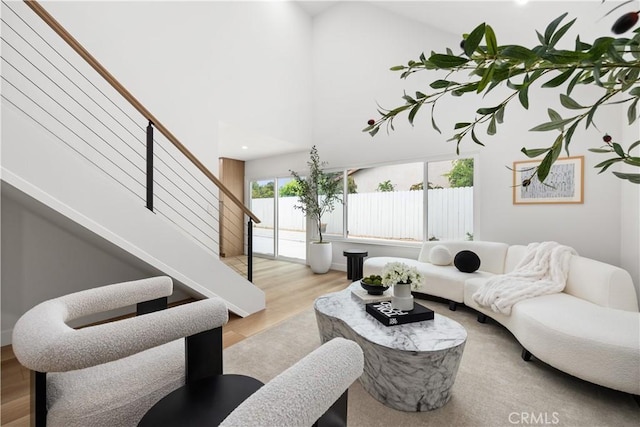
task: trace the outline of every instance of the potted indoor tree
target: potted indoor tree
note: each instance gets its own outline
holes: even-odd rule
[[[330,269],[332,258],[332,244],[323,240],[324,225],[322,221],[322,216],[333,211],[336,202],[342,203],[341,197],[343,184],[339,178],[339,174],[329,174],[322,171],[326,163],[320,161],[317,149],[314,144],[310,152],[310,159],[307,163],[309,167],[308,175],[302,178],[297,172],[290,170],[291,174],[296,182],[298,204],[293,207],[301,210],[308,218],[312,220],[318,232],[319,241],[309,243],[309,265],[314,273],[325,273]]]

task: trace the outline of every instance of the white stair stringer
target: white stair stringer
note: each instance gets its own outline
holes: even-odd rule
[[[2,150],[1,157],[3,181],[126,251],[131,255],[170,276],[192,291],[196,296],[209,297],[220,297],[226,301],[229,310],[241,316],[246,316],[265,308],[265,293],[220,261],[218,257],[169,222],[145,208],[143,203],[95,167],[3,101],[2,110]]]

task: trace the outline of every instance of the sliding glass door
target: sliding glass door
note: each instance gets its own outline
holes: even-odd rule
[[[293,259],[306,260],[306,220],[301,210],[294,208],[298,199],[295,192],[295,182],[289,177],[282,177],[269,180],[263,180],[251,182],[251,209],[260,219],[262,223],[254,225],[254,253],[263,255]]]

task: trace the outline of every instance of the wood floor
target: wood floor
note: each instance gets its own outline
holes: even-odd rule
[[[350,283],[344,272],[332,271],[323,275],[315,275],[306,265],[258,258],[254,258],[253,283],[264,291],[266,296],[266,309],[243,319],[230,313],[230,319],[223,329],[223,338],[225,348],[253,335],[269,328],[311,307],[315,298],[323,294],[344,289]],[[1,348],[1,393],[0,426],[25,427],[30,425],[29,408],[30,392],[29,371],[18,363],[13,354],[11,346],[6,346]],[[227,263],[235,263],[234,259],[226,259]]]

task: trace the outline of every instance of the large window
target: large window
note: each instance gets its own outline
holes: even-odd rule
[[[347,208],[347,237],[354,239],[371,239],[387,241],[418,242],[425,240],[473,240],[473,192],[474,158],[462,158],[453,160],[401,164],[353,170],[348,171]]]
[[[474,158],[462,158],[462,159],[433,162],[427,162],[427,216],[426,220],[428,229],[427,240],[473,240],[473,196]]]
[[[423,210],[424,206],[421,185],[424,180],[424,163],[411,163],[354,170],[349,175],[352,180],[354,190],[347,195],[348,227],[348,238],[362,238],[407,241],[423,241]]]
[[[364,239],[385,242],[421,242],[427,240],[473,240],[474,158],[461,159],[408,163],[346,170],[332,173],[332,178],[342,182],[344,190],[343,203],[336,203],[334,210],[323,215],[321,228],[324,239]],[[251,209],[263,222],[256,226],[254,237],[254,251],[258,253],[304,259],[305,254],[306,222],[301,210],[293,208],[298,202],[294,180],[289,177],[251,182],[252,200]],[[318,230],[311,230],[311,238],[317,238]]]

